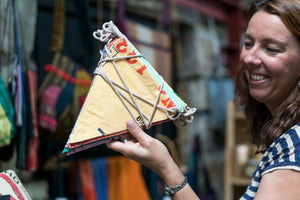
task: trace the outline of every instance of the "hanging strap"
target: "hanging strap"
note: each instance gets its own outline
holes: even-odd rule
[[[51,46],[50,51],[54,52],[56,51],[60,51],[63,49],[64,41],[64,37],[65,19],[65,12],[64,14],[65,8],[65,4],[64,0],[55,0],[54,12],[53,31],[52,38],[52,42]]]
[[[17,116],[16,124],[20,126],[23,124],[23,120],[22,118],[23,114],[23,111],[22,106],[26,104],[25,100],[24,81],[23,72],[22,61],[21,48],[20,41],[19,22],[15,0],[13,0],[14,12],[16,39],[17,49],[18,57],[16,65],[16,71],[17,81],[16,85],[17,85],[16,95],[16,99],[15,106],[17,110]]]

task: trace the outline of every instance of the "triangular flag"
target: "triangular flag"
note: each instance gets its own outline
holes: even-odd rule
[[[172,89],[154,69],[123,34],[118,29],[112,22],[107,22],[103,24],[103,30],[97,30],[93,36],[106,44],[103,51],[101,51],[101,57],[98,66],[95,71],[93,80],[88,93],[64,150],[68,155],[113,140],[120,138],[128,133],[125,122],[132,117],[140,126],[147,129],[156,124],[162,123],[169,120],[176,120],[184,124],[193,122],[193,115],[197,109],[189,108],[186,104]]]

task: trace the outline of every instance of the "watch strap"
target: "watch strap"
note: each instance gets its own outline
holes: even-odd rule
[[[184,181],[178,185],[173,187],[169,187],[166,185],[164,185],[164,189],[163,190],[165,195],[169,196],[173,196],[173,195],[184,187],[187,183],[188,181],[186,176],[184,180]]]

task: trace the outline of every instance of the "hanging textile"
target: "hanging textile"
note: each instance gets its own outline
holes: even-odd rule
[[[1,52],[0,56],[1,60],[0,66],[1,65],[0,71],[1,69],[1,75],[6,88],[9,88],[12,80],[13,67],[15,58],[16,58],[15,47],[15,36],[14,19],[13,2],[10,0],[2,0],[0,4],[1,4],[0,16],[1,26]]]
[[[56,104],[61,92],[67,84],[67,80],[63,79],[59,74],[65,73],[68,74],[69,68],[69,62],[68,58],[57,53],[53,59],[52,66],[57,69],[48,73],[44,80],[44,81],[39,89],[40,100],[39,119],[39,126],[47,130],[49,130],[53,133],[57,130],[57,115]]]
[[[26,99],[28,111],[27,116],[28,122],[27,120],[28,126],[27,133],[28,139],[26,165],[26,170],[29,172],[33,172],[38,169],[38,138],[39,134],[38,129],[38,124],[37,101],[37,82],[38,76],[36,67],[35,63],[31,59],[31,54],[33,50],[34,41],[35,35],[35,28],[31,28],[30,30],[23,31],[23,35],[26,39],[26,43],[24,53],[24,63],[25,71],[24,76],[26,76],[27,83],[26,85],[27,89],[26,94]],[[32,13],[31,19],[27,17],[28,21],[27,27],[35,27],[36,20],[37,14],[37,0],[31,0],[30,4],[31,7],[27,5],[26,10],[24,5],[22,5],[23,10],[27,11]],[[26,12],[22,14],[27,14]]]
[[[56,105],[56,110],[58,115],[62,114],[64,110],[65,110],[67,106],[70,102],[71,101],[74,89],[74,82],[71,80],[67,82],[65,86],[62,90],[57,100]],[[77,68],[77,65],[72,63],[71,62],[70,67],[73,68],[71,73],[71,77],[75,77]]]
[[[96,191],[98,200],[109,200],[108,191],[108,183],[107,164],[107,159],[105,158],[99,158],[95,159],[92,159],[91,161],[93,169],[94,174],[95,186]]]
[[[12,87],[13,73],[14,64],[17,57],[15,53],[15,39],[14,35],[15,31],[14,24],[14,13],[13,2],[10,0],[3,0],[0,2],[1,6],[0,11],[0,15],[1,29],[0,27],[1,35],[1,46],[0,63],[1,85],[1,89],[0,95],[3,102],[1,102],[1,106],[5,106],[2,109],[0,123],[1,123],[0,144],[0,161],[7,161],[12,157],[15,144],[14,140],[16,131],[13,131],[8,140],[6,133],[8,133],[7,129],[15,129],[14,119],[15,115],[14,112],[15,112],[13,104],[12,94],[14,87]],[[6,120],[11,119],[10,123]],[[2,142],[4,138],[5,142]]]
[[[91,75],[83,68],[58,52],[56,52],[53,58],[52,64],[46,64],[44,68],[47,74],[39,89],[38,96],[39,94],[39,125],[42,129],[51,131],[49,139],[57,141],[65,141],[68,136],[68,131],[74,124],[77,116],[80,111],[81,105],[89,89],[89,87],[92,81]]]
[[[16,117],[15,124],[17,128],[17,167],[21,169],[25,169],[31,172],[37,169],[38,165],[37,156],[37,143],[38,131],[36,121],[37,121],[36,110],[36,75],[37,77],[35,64],[31,59],[31,55],[34,47],[37,12],[37,0],[19,1],[13,0],[14,12],[14,19],[15,37],[17,53],[17,58],[14,67],[14,78],[12,84],[12,93],[15,99],[15,115]],[[31,163],[28,166],[27,163]],[[27,14],[30,13],[30,16]]]
[[[52,38],[52,42],[51,46],[50,51],[55,52],[60,51],[63,49],[64,39],[65,19],[64,11],[65,7],[65,3],[64,0],[55,0],[54,15],[53,31]]]
[[[141,172],[141,165],[134,161],[126,158],[123,156],[108,157],[108,176],[109,184],[108,182],[109,192],[109,199],[112,200],[142,200],[140,199],[147,200],[151,200]]]
[[[21,169],[25,169],[26,144],[26,128],[27,130],[25,119],[26,121],[26,104],[25,100],[24,81],[23,73],[22,60],[21,46],[20,35],[20,30],[19,17],[18,8],[16,2],[16,0],[13,0],[14,10],[14,14],[16,38],[18,57],[14,70],[14,74],[16,82],[15,106],[15,111],[16,111],[15,115],[16,117],[15,121],[17,128],[18,126],[17,155],[17,167]]]
[[[94,178],[93,169],[92,165],[91,160],[80,160],[79,163],[79,172],[81,187],[81,191],[82,195],[85,200],[97,200],[97,196],[95,188],[95,182]]]
[[[37,73],[33,70],[28,70],[27,74],[28,80],[28,85],[29,89],[28,93],[30,94],[28,98],[28,101],[31,109],[28,115],[29,119],[31,119],[29,129],[28,128],[29,134],[31,131],[31,137],[28,138],[27,155],[26,163],[27,163],[26,169],[28,172],[32,172],[38,169],[38,135],[37,106]]]
[[[1,76],[0,77],[0,147],[4,146],[9,145],[12,139],[15,135],[14,126],[14,109],[11,101],[10,96],[6,88]]]

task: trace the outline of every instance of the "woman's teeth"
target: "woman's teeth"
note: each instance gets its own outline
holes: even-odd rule
[[[259,81],[267,78],[266,77],[266,76],[254,74],[252,74],[251,73],[250,78],[255,81]]]

